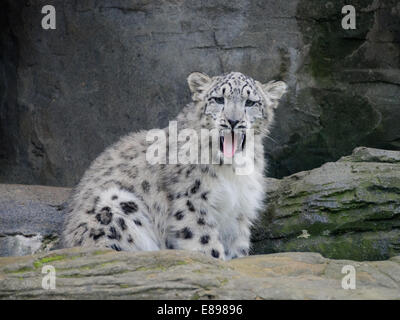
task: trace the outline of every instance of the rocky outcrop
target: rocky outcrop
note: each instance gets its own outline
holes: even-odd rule
[[[361,147],[354,150],[353,154],[333,163],[328,163],[316,169],[295,174],[281,180],[269,179],[268,200],[268,208],[263,214],[253,233],[254,253],[264,253],[294,251],[305,251],[320,252],[324,257],[339,259],[366,260],[382,260],[400,254],[400,152],[365,148]]]
[[[244,72],[259,80],[284,79],[289,85],[289,90],[277,111],[276,124],[266,144],[267,156],[270,161],[269,175],[280,178],[293,173],[318,167],[328,161],[335,161],[359,145],[398,150],[400,146],[400,114],[397,109],[400,93],[399,52],[400,6],[397,0],[351,0],[357,12],[357,30],[342,30],[341,23],[343,1],[297,0],[277,1],[271,0],[166,1],[148,0],[132,1],[108,0],[50,1],[57,11],[57,30],[41,29],[41,7],[48,3],[38,0],[2,0],[0,7],[0,182],[65,186],[74,185],[94,158],[106,147],[130,131],[165,126],[191,98],[185,79],[191,71],[202,71],[212,75],[234,70]]]
[[[158,252],[148,252],[132,253],[103,250],[74,248],[54,251],[50,254],[20,257],[0,258],[0,299],[7,299],[400,299],[400,257],[380,262],[359,262],[343,260],[329,260],[316,253],[286,253],[255,256],[223,262],[198,253],[171,250]],[[55,289],[44,290],[42,286],[43,277],[42,268],[48,265],[55,267]],[[354,266],[355,274],[355,289],[344,289],[341,282],[350,283],[343,279],[347,275],[343,266]]]

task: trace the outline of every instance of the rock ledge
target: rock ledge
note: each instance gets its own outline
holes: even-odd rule
[[[400,299],[400,257],[394,257],[387,261],[371,262],[361,262],[327,259],[316,253],[287,253],[253,256],[224,262],[193,252],[170,250],[166,251],[130,253],[95,249],[73,248],[54,251],[31,256],[0,258],[0,299],[7,299]],[[46,265],[53,265],[56,270],[56,290],[42,290],[42,268]],[[356,271],[356,290],[344,290],[341,285],[344,275],[341,271],[344,265],[353,265]]]

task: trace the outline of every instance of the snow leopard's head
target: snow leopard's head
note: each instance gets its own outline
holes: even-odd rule
[[[194,72],[189,75],[188,82],[192,95],[193,100],[196,104],[202,114],[202,127],[209,129],[218,129],[220,136],[220,151],[227,157],[233,157],[236,152],[243,150],[246,142],[246,129],[253,129],[255,134],[267,134],[269,127],[273,120],[273,114],[279,100],[286,91],[287,85],[281,81],[271,81],[265,84],[259,82],[238,72],[233,72],[221,76],[211,77],[199,72]]]

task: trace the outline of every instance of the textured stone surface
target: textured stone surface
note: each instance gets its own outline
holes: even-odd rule
[[[54,187],[15,185],[0,185],[0,256],[18,255],[26,255],[41,251],[45,251],[54,248],[57,244],[63,220],[62,209],[71,189]]]
[[[259,80],[282,79],[289,83],[289,91],[277,112],[277,121],[271,137],[266,143],[266,154],[270,161],[270,176],[279,177],[316,167],[350,153],[355,146],[364,145],[388,149],[400,149],[400,114],[398,107],[400,92],[400,18],[400,6],[397,0],[352,0],[357,12],[357,30],[341,29],[341,9],[345,1],[296,0],[280,1],[267,0],[169,1],[144,0],[136,1],[105,0],[51,1],[57,11],[57,30],[41,29],[41,7],[49,3],[44,0],[13,1],[3,0],[0,7],[0,181],[8,183],[39,184],[65,186],[74,185],[92,160],[107,146],[129,131],[165,126],[190,99],[185,77],[192,71],[202,71],[213,75],[233,70],[244,72]]]
[[[400,152],[363,148],[356,148],[351,156],[347,156],[334,163],[328,163],[319,168],[295,174],[281,180],[269,179],[268,208],[263,214],[253,234],[254,252],[263,253],[289,251],[310,251],[319,252],[329,258],[360,260],[381,260],[400,254]]]
[[[315,253],[286,253],[255,256],[238,259],[228,262],[222,262],[198,253],[170,250],[166,251],[133,253],[72,248],[54,251],[50,254],[20,257],[0,258],[0,298],[5,299],[400,299],[400,257],[380,262],[359,262],[344,260],[332,260],[326,259]],[[56,271],[56,290],[42,290],[42,268],[46,265],[53,265]],[[356,290],[346,290],[342,288],[342,280],[344,276],[341,269],[346,265],[352,265],[356,272]]]
[[[400,8],[398,0],[356,0],[351,2],[357,12],[357,28],[353,30],[344,30],[341,26],[341,8],[349,3],[345,1],[332,1],[306,0],[299,1],[296,10],[297,25],[302,36],[302,45],[296,53],[298,64],[288,63],[295,71],[293,76],[296,86],[292,91],[293,96],[289,96],[289,105],[278,110],[278,121],[274,135],[279,138],[272,151],[268,151],[272,165],[270,174],[275,177],[281,177],[293,173],[317,167],[328,161],[335,161],[342,156],[348,154],[359,145],[385,149],[400,149],[400,128],[397,124],[400,116],[398,105],[400,94]],[[291,74],[289,67],[287,74]]]

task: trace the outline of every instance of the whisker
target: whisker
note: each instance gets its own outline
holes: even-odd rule
[[[265,137],[269,139],[272,141],[276,144],[278,144],[278,142],[272,138],[268,136]]]

